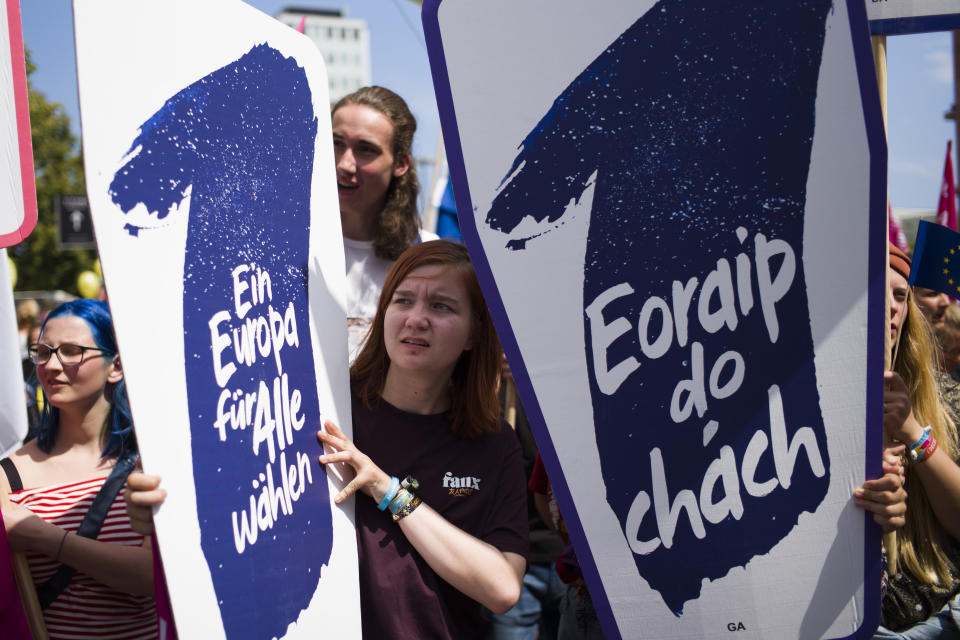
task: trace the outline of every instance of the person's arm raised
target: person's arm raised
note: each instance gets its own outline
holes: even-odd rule
[[[922,462],[910,464],[917,477],[922,482],[931,506],[939,522],[954,539],[960,540],[960,467],[939,445],[934,452]],[[900,376],[892,372],[885,372],[884,414],[884,427],[889,436],[909,446],[918,441],[923,434],[924,428],[916,419],[912,411],[908,388]]]
[[[461,592],[477,601],[495,613],[502,613],[510,609],[519,598],[526,562],[520,554],[501,551],[458,528],[426,504],[422,504],[410,514],[399,521],[400,528],[410,543],[438,575]],[[325,424],[326,431],[318,431],[318,438],[331,452],[318,457],[321,464],[344,463],[353,468],[355,476],[335,497],[335,502],[339,503],[359,491],[379,503],[390,489],[391,478],[355,446],[335,424],[327,420]]]

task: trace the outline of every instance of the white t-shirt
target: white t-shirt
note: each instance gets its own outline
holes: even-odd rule
[[[349,350],[351,364],[359,352],[376,311],[377,305],[385,278],[394,261],[376,256],[372,241],[360,241],[343,237],[346,268],[346,285]],[[438,239],[438,235],[421,229],[413,244]]]

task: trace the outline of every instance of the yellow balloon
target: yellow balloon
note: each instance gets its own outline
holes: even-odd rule
[[[103,276],[101,266],[100,260],[96,259],[93,265],[93,272],[102,280]]]
[[[98,275],[92,271],[87,270],[80,273],[77,280],[77,287],[79,294],[85,298],[96,298],[100,291],[102,285],[102,281]]]
[[[8,257],[8,268],[10,276],[11,286],[12,289],[16,287],[18,276],[16,265],[12,258]]]

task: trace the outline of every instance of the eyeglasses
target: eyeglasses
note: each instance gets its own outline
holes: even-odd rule
[[[81,364],[87,351],[98,351],[104,353],[111,353],[107,350],[98,348],[66,343],[54,348],[46,344],[40,343],[32,346],[30,350],[30,357],[36,365],[44,365],[48,363],[52,355],[55,353],[62,366],[77,366]]]

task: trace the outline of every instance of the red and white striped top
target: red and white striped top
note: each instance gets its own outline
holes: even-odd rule
[[[78,571],[61,594],[43,613],[51,640],[155,640],[158,636],[156,613],[153,597],[137,596],[115,590]],[[76,533],[106,477],[81,482],[30,489],[10,493],[11,500],[25,506],[42,518],[69,532]],[[131,529],[121,490],[111,507],[97,539],[106,543],[138,546],[143,544],[143,537]],[[55,572],[60,565],[48,556],[28,552],[27,557],[35,584],[42,586]]]

